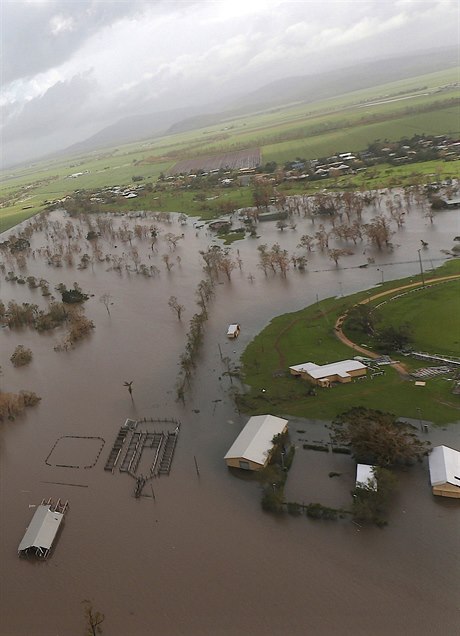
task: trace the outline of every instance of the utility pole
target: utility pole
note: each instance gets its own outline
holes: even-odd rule
[[[425,287],[424,273],[423,270],[421,255],[421,249],[417,249],[418,253],[420,268],[421,275],[422,281],[422,286]]]

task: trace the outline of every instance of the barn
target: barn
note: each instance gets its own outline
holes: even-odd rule
[[[449,447],[441,445],[434,447],[429,457],[429,469],[433,495],[455,498],[460,498],[460,452]]]
[[[267,414],[268,415],[260,415],[251,417],[227,453],[224,458],[228,467],[233,467],[255,471],[262,469],[266,466],[270,458],[273,448],[273,438],[277,435],[286,432],[288,427],[288,421],[278,417]]]

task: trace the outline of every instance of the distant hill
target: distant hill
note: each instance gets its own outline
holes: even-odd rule
[[[456,46],[403,57],[391,58],[364,63],[347,68],[326,72],[286,78],[272,82],[248,94],[205,106],[183,108],[126,117],[83,141],[68,147],[58,154],[71,154],[84,153],[116,145],[135,142],[163,135],[183,132],[220,123],[230,118],[294,102],[312,102],[401,79],[458,66],[458,52]]]
[[[180,108],[170,110],[141,115],[128,116],[119,120],[115,123],[102,129],[102,130],[83,141],[66,148],[59,154],[75,154],[88,152],[106,147],[140,141],[160,135],[168,130],[173,123],[203,110],[196,108]]]
[[[310,103],[352,92],[395,81],[442,70],[457,66],[459,62],[457,47],[444,49],[403,57],[391,58],[364,63],[350,67],[321,73],[290,77],[272,82],[244,96],[239,97],[238,101],[230,104],[230,108],[218,113],[194,116],[174,124],[168,129],[168,134],[178,133],[220,123],[234,116],[240,116],[272,107],[297,102]]]
[[[409,56],[382,59],[318,74],[310,74],[302,76],[290,77],[273,82],[262,87],[242,98],[234,106],[238,111],[256,107],[257,108],[299,101],[307,103],[341,95],[345,93],[368,88],[391,82],[458,66],[459,62],[458,51],[456,47],[450,47],[446,49],[431,51]]]

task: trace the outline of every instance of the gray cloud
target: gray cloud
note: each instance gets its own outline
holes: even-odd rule
[[[21,155],[29,142],[31,147],[39,138],[44,152],[82,136],[127,115],[205,103],[250,90],[284,76],[321,72],[363,60],[458,43],[458,6],[454,0],[413,1],[343,0],[292,2],[288,0],[224,0],[217,2],[146,1],[48,0],[21,0],[2,4],[2,31],[4,59],[2,63],[3,97],[2,136],[12,155]]]

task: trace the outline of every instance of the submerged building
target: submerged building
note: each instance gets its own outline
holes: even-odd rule
[[[460,498],[460,452],[449,447],[441,445],[434,448],[429,456],[429,469],[433,495],[455,498]]]
[[[229,467],[241,468],[247,470],[257,471],[265,467],[269,461],[273,448],[273,438],[278,435],[287,432],[288,420],[267,414],[268,415],[260,415],[251,417],[227,453],[224,458]]]
[[[55,505],[50,499],[45,504],[45,500],[38,506],[21,542],[18,548],[18,552],[19,556],[34,556],[45,559],[48,555],[54,542],[66,510],[68,506],[68,502],[62,503],[59,499]]]

